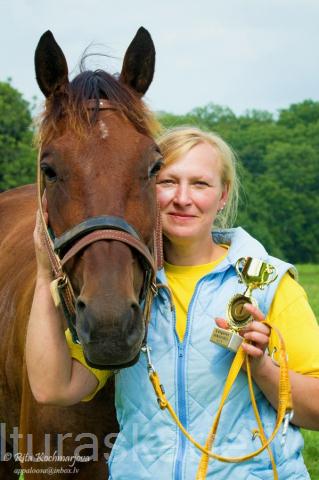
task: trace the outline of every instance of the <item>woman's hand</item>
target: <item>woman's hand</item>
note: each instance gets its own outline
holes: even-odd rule
[[[38,277],[51,278],[52,276],[52,270],[50,262],[47,251],[45,245],[45,235],[43,227],[39,209],[36,215],[36,221],[35,228],[33,234],[37,265],[37,273]],[[48,223],[47,203],[45,193],[42,198],[43,208],[43,214],[45,222]]]
[[[269,357],[265,353],[269,343],[270,329],[267,325],[261,323],[265,318],[262,312],[256,307],[248,303],[243,306],[252,316],[254,320],[238,333],[248,342],[243,342],[242,345],[243,350],[250,356],[251,362],[251,368],[253,374],[262,369]],[[217,325],[221,328],[226,329],[230,329],[227,321],[221,318],[216,318],[215,320]]]

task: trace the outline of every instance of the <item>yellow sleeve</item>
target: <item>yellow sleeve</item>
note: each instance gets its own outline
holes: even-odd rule
[[[95,396],[97,392],[103,388],[107,381],[113,374],[113,372],[109,370],[101,370],[90,367],[86,362],[83,352],[82,346],[73,342],[70,330],[68,328],[65,332],[65,334],[69,349],[71,357],[78,361],[92,372],[98,380],[98,384],[95,390],[89,395],[82,399],[82,401],[87,401],[91,400]]]
[[[319,328],[314,314],[308,302],[306,293],[302,287],[287,272],[280,282],[267,317],[269,323],[274,324],[280,331],[285,342],[288,356],[288,367],[298,373],[305,374],[314,377],[319,377]],[[278,342],[276,334],[272,333],[270,338],[269,349],[271,353],[275,347],[278,352]],[[278,360],[276,354],[273,359]]]

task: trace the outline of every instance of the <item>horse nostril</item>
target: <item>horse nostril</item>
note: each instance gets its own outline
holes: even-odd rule
[[[76,304],[77,310],[79,313],[84,311],[86,307],[86,306],[85,302],[80,299],[77,299]]]
[[[123,333],[124,331],[128,342],[128,344],[135,343],[140,334],[140,323],[142,312],[140,306],[136,303],[132,303],[131,305],[129,317],[127,317],[127,321],[123,323]]]

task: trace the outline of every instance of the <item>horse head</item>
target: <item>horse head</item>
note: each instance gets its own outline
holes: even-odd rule
[[[83,236],[83,226],[89,225],[85,232],[96,229],[98,224],[108,218],[116,225],[124,224],[124,231],[132,229],[131,233],[151,251],[156,217],[155,176],[161,165],[161,156],[153,137],[157,123],[141,99],[152,81],[155,61],[155,49],[149,33],[141,27],[129,46],[125,55],[121,72],[118,78],[102,70],[83,71],[69,82],[67,62],[61,49],[50,31],[42,35],[35,53],[35,64],[37,83],[47,99],[39,128],[39,163],[46,193],[49,219],[49,229],[55,239],[68,238],[60,248],[59,255],[66,255]],[[145,270],[145,262],[137,249],[117,236],[105,239],[103,235],[79,248],[65,263],[64,267],[74,292],[75,317],[74,327],[88,363],[97,368],[119,368],[131,365],[137,360],[145,334],[145,323],[142,310]]]

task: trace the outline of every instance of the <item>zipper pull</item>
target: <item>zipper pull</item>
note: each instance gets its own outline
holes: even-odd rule
[[[183,345],[179,344],[178,347],[178,355],[179,357],[183,357],[184,353],[184,350]]]

